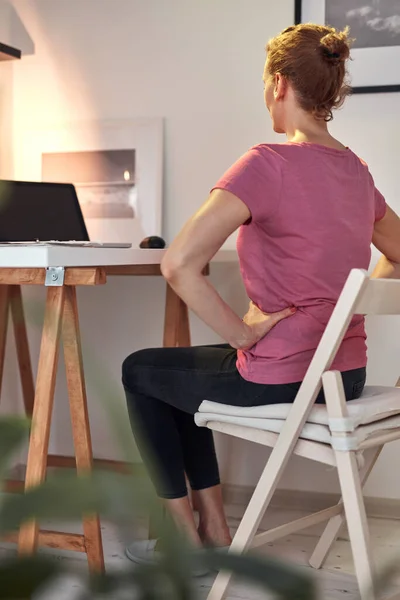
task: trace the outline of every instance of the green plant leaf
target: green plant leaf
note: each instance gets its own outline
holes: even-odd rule
[[[56,561],[44,557],[33,556],[29,557],[22,557],[0,561],[0,600],[21,600],[30,599],[33,593],[46,584],[50,583],[53,579],[62,573],[62,569]]]
[[[53,474],[42,484],[37,487],[27,490],[24,494],[6,496],[0,509],[0,532],[4,533],[15,530],[25,521],[32,519],[58,519],[63,521],[80,520],[83,515],[97,513],[119,525],[133,524],[135,515],[151,510],[153,514],[159,514],[158,521],[160,525],[164,522],[161,517],[161,503],[150,490],[146,479],[109,471],[93,471],[84,476],[78,476],[75,472],[69,471]]]
[[[83,514],[97,513],[122,526],[133,522],[135,507],[138,507],[138,497],[141,510],[144,504],[157,516],[156,520],[163,542],[165,557],[153,572],[147,569],[137,571],[131,580],[129,570],[127,576],[132,586],[139,581],[153,593],[156,586],[171,588],[170,600],[190,600],[191,596],[188,574],[192,565],[186,542],[177,532],[172,520],[162,516],[162,507],[153,494],[148,495],[142,479],[118,473],[103,471],[93,471],[90,475],[79,477],[71,472],[60,473],[52,476],[37,488],[29,490],[23,495],[7,497],[0,511],[0,531],[5,532],[17,529],[23,522],[34,518],[40,521],[46,519],[58,519],[65,522],[79,520]],[[107,587],[113,582],[105,576],[95,581]],[[122,580],[122,576],[119,572],[118,577]]]
[[[236,576],[258,585],[269,591],[275,593],[281,600],[315,600],[317,596],[314,580],[304,571],[270,557],[260,557],[253,554],[246,554],[242,555],[212,550],[197,553],[196,559],[201,563],[214,570],[232,571]]]
[[[86,476],[78,476],[72,472],[58,473],[50,477],[41,485],[31,489],[20,495],[6,496],[0,511],[0,531],[4,532],[16,530],[23,522],[34,518],[40,520],[47,519],[78,520],[85,514],[99,513],[112,518],[127,518],[129,508],[131,517],[136,500],[136,496],[132,489],[131,478],[117,473],[95,472]]]
[[[382,567],[376,575],[374,581],[374,589],[369,590],[369,596],[366,597],[370,600],[374,600],[374,598],[382,596],[389,591],[391,587],[396,587],[394,579],[398,577],[400,570],[398,557],[396,557],[396,560],[388,562],[387,564]]]
[[[8,466],[9,462],[13,455],[23,442],[27,439],[30,427],[29,419],[11,416],[0,418],[0,481],[2,481]]]
[[[136,591],[140,592],[142,600],[191,600],[195,598],[195,592],[192,579],[187,572],[178,577],[176,571],[171,571],[162,560],[160,563],[152,565],[133,566],[123,571],[109,572],[92,578],[90,588],[94,594],[108,594],[110,598],[114,598],[116,593],[123,590]]]

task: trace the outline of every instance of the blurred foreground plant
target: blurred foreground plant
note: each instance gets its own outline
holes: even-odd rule
[[[125,407],[114,401],[115,386],[95,361],[85,360],[86,377],[95,391],[98,402],[106,414],[109,427],[122,458],[127,463],[127,473],[119,473],[95,469],[83,475],[70,471],[48,473],[45,483],[20,495],[0,494],[0,537],[18,530],[21,524],[32,519],[40,521],[52,519],[68,522],[80,521],[83,515],[96,513],[117,527],[126,543],[132,542],[134,526],[140,516],[151,514],[154,527],[162,541],[162,558],[155,565],[143,566],[127,563],[114,569],[106,565],[106,574],[84,575],[81,570],[73,570],[72,561],[57,561],[49,553],[32,556],[0,558],[0,600],[29,599],[36,593],[43,592],[63,575],[72,575],[80,580],[83,591],[77,598],[84,600],[99,598],[116,600],[124,598],[143,600],[196,600],[199,587],[191,574],[196,567],[204,566],[211,571],[229,570],[244,581],[257,586],[283,600],[314,600],[316,596],[313,582],[304,570],[296,569],[274,560],[247,555],[241,556],[209,550],[194,553],[189,547],[170,519],[166,516],[147,476],[134,468],[136,453]],[[30,423],[26,418],[0,417],[0,488],[4,493],[4,479],[12,457],[29,435]],[[39,324],[41,310],[34,309],[30,308],[33,323]]]
[[[147,476],[133,467],[136,457],[135,448],[125,408],[114,401],[115,386],[95,361],[85,360],[85,372],[99,404],[105,412],[114,441],[127,465],[127,472],[123,474],[110,471],[94,470],[83,475],[72,471],[49,473],[45,482],[21,495],[0,494],[0,536],[16,531],[24,521],[55,519],[65,522],[81,521],[83,515],[96,513],[116,526],[127,543],[132,542],[133,528],[139,517],[151,514],[154,527],[162,541],[163,555],[155,565],[139,566],[128,562],[115,570],[106,564],[106,573],[85,575],[48,554],[37,554],[33,556],[0,558],[0,600],[29,600],[38,593],[44,593],[59,578],[70,575],[81,582],[81,593],[72,600],[112,599],[165,600],[197,600],[200,588],[191,574],[196,567],[205,567],[211,571],[226,570],[250,585],[254,585],[281,600],[316,600],[314,581],[304,569],[298,569],[271,558],[224,553],[208,549],[197,553],[191,550],[170,519],[166,516]],[[4,481],[12,457],[29,435],[30,423],[26,418],[4,417],[0,419],[0,490],[4,492]],[[398,570],[396,566],[388,567],[376,584],[381,591]],[[32,320],[39,324],[41,309],[33,311]]]
[[[0,498],[0,536],[15,531],[24,521],[34,518],[40,521],[47,519],[58,519],[62,521],[76,521],[82,519],[82,515],[97,512],[105,519],[115,524],[123,532],[132,531],[132,526],[138,514],[149,510],[156,519],[156,527],[163,541],[163,557],[158,564],[150,566],[127,565],[122,569],[108,570],[105,574],[85,576],[80,573],[72,573],[81,579],[84,591],[80,598],[109,598],[136,597],[143,600],[193,600],[197,597],[194,582],[190,574],[195,566],[201,563],[211,570],[228,569],[244,579],[276,594],[279,599],[313,600],[315,596],[313,583],[306,574],[275,561],[249,556],[237,556],[208,550],[197,554],[191,551],[170,520],[166,518],[148,480],[142,475],[135,474],[133,470],[126,474],[95,470],[83,477],[69,471],[50,474],[43,484],[20,495],[2,494]],[[63,566],[64,561],[55,561],[50,555],[40,554],[30,557],[12,557],[0,560],[0,599],[29,599],[35,592],[42,591],[57,578],[72,571]],[[8,462],[20,445],[25,441],[29,431],[29,423],[25,418],[0,418],[0,474],[2,487]]]

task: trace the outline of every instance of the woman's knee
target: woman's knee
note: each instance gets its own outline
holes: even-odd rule
[[[137,379],[138,374],[144,366],[152,365],[151,358],[152,349],[142,349],[131,354],[123,361],[122,368],[122,382],[125,388],[133,390],[135,387],[135,383]]]

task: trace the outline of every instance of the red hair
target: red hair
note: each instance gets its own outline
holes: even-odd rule
[[[310,112],[318,119],[329,121],[333,118],[332,109],[340,107],[351,90],[347,82],[346,62],[350,55],[350,47],[351,41],[348,36],[348,28],[341,32],[331,27],[311,24],[300,24],[286,29],[268,43],[267,48],[268,57],[266,70],[272,76],[279,73],[290,82],[295,92],[299,104],[305,111]]]

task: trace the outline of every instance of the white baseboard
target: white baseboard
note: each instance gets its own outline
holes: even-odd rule
[[[270,507],[279,508],[285,510],[296,510],[308,512],[316,512],[334,505],[339,501],[339,495],[331,493],[280,489],[275,492]],[[369,517],[392,519],[400,519],[400,499],[390,499],[370,497],[365,497],[366,510]],[[230,504],[239,505],[245,507],[250,500],[253,491],[252,487],[224,484],[224,500],[226,504]]]

